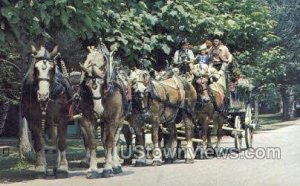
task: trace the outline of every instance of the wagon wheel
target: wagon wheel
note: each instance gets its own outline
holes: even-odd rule
[[[247,107],[245,117],[245,136],[246,148],[249,149],[247,148],[252,148],[253,134],[253,128],[251,127],[252,121],[252,115],[250,105],[247,105]]]
[[[242,144],[242,137],[240,133],[241,132],[234,131],[235,133],[234,132],[235,144],[235,148],[236,148],[238,152],[240,152]],[[240,116],[236,116],[235,119],[234,128],[238,130],[242,129],[241,128],[241,121]]]

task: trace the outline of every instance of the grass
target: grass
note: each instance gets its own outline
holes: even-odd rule
[[[34,168],[35,167],[34,163],[22,160],[19,157],[19,153],[17,148],[12,148],[10,152],[9,156],[4,156],[0,151],[0,183],[6,183],[17,182],[25,180],[35,179],[36,173],[35,175]],[[81,168],[80,165],[80,160],[85,156],[85,151],[82,139],[67,139],[67,158],[69,162],[69,166],[70,170]],[[50,154],[46,154],[48,166],[48,169],[52,169],[56,163],[56,154],[48,153]],[[98,162],[103,162],[104,152],[103,148],[99,148],[97,151]],[[101,167],[103,163],[99,163],[99,167]],[[12,139],[12,141],[16,139]]]
[[[282,118],[282,113],[277,113],[273,114],[264,114],[259,116],[259,130],[264,131],[271,130],[275,130],[280,128],[289,126],[294,124],[297,123],[298,120],[287,121],[283,121]]]
[[[267,114],[259,115],[259,124],[262,125],[270,125],[280,122],[282,122],[282,113],[276,113],[274,114]]]

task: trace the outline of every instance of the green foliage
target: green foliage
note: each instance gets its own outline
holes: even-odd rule
[[[269,38],[266,34],[270,33],[274,23],[270,17],[268,6],[261,4],[258,0],[242,1],[239,4],[232,0],[224,2],[219,0],[203,0],[199,2],[195,0],[179,1],[165,1],[161,0],[151,1],[144,1],[126,0],[128,1],[112,0],[101,1],[89,0],[82,1],[74,0],[59,0],[53,1],[47,0],[42,2],[36,1],[30,4],[19,1],[12,3],[6,2],[1,9],[1,17],[5,24],[0,34],[0,42],[4,49],[8,48],[7,44],[11,39],[15,39],[23,44],[21,47],[26,47],[26,44],[34,40],[36,36],[42,36],[42,40],[55,39],[56,35],[58,31],[68,32],[74,39],[87,40],[100,36],[104,38],[110,45],[116,42],[120,44],[120,52],[121,57],[125,57],[125,61],[136,60],[142,56],[151,56],[158,60],[161,56],[156,56],[158,51],[163,52],[167,58],[174,52],[174,48],[176,48],[178,37],[187,37],[197,45],[206,40],[213,31],[218,30],[225,31],[226,39],[227,43],[235,50],[242,51],[253,49],[261,45],[263,38]]]
[[[5,0],[0,2],[0,56],[6,59],[10,59],[11,54],[18,55],[18,60],[11,59],[20,66],[20,59],[24,59],[30,48],[29,45],[33,42],[42,43],[52,40],[60,45],[60,50],[66,62],[78,68],[78,62],[82,62],[86,54],[85,46],[96,43],[98,37],[102,37],[107,45],[120,45],[117,54],[123,63],[134,65],[140,58],[145,57],[151,60],[155,67],[160,68],[165,66],[165,61],[171,59],[178,46],[180,38],[188,38],[193,45],[201,45],[215,31],[224,31],[224,42],[234,54],[241,67],[244,74],[252,78],[258,90],[262,90],[266,87],[276,86],[280,83],[287,83],[291,73],[297,74],[299,54],[297,46],[298,39],[289,42],[284,39],[297,37],[298,23],[289,29],[285,29],[285,21],[289,18],[294,24],[298,21],[297,17],[300,11],[296,11],[297,6],[282,6],[275,3],[267,4],[257,0],[199,0],[188,0],[184,1],[168,0],[146,0],[142,1],[132,0],[58,0],[30,1],[33,3],[26,3],[22,0],[11,1]],[[1,68],[1,74],[8,73],[4,78],[10,82],[20,78],[13,75],[17,72],[11,67]],[[296,51],[289,54],[289,50]],[[289,14],[285,14],[288,10]]]

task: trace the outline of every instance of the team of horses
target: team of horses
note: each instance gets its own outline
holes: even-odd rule
[[[115,69],[112,52],[108,53],[100,48],[88,47],[89,53],[84,62],[79,65],[82,71],[79,93],[82,117],[79,121],[83,136],[86,152],[85,161],[90,164],[87,173],[87,178],[109,177],[122,172],[117,145],[122,128],[128,147],[132,142],[131,133],[127,125],[123,127],[124,123],[128,123],[136,136],[136,145],[145,146],[145,123],[151,126],[153,149],[152,153],[153,165],[157,166],[163,163],[161,148],[161,128],[167,129],[168,133],[164,140],[165,148],[176,149],[178,145],[176,124],[183,123],[185,131],[186,148],[185,157],[185,163],[194,163],[192,137],[197,136],[203,140],[202,147],[212,147],[209,132],[209,124],[213,119],[218,135],[217,148],[220,144],[222,127],[225,118],[218,108],[222,108],[223,96],[219,92],[210,90],[210,86],[217,82],[211,82],[207,70],[200,65],[194,67],[198,71],[188,78],[179,74],[171,74],[154,79],[148,71],[139,69],[131,70],[130,75]],[[22,98],[22,116],[27,119],[32,135],[34,149],[37,155],[36,164],[36,172],[41,175],[47,175],[47,166],[44,148],[46,131],[50,133],[51,140],[56,145],[58,150],[57,163],[54,172],[57,177],[68,177],[68,162],[66,156],[66,139],[67,123],[69,116],[69,109],[74,99],[67,94],[66,87],[61,84],[58,78],[63,78],[57,66],[56,60],[57,46],[50,53],[42,46],[37,48],[32,46],[32,58],[30,66],[23,83]],[[105,164],[102,173],[98,172],[96,155],[97,141],[94,129],[99,126],[102,130],[101,138],[105,151]],[[135,161],[135,166],[146,166],[146,157],[140,157]],[[163,160],[168,163],[173,163],[176,157],[167,157]],[[201,132],[195,132],[194,128],[201,126]]]

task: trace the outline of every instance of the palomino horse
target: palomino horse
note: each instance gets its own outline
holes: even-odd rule
[[[94,129],[97,124],[101,122],[103,124],[102,129],[103,133],[102,140],[106,153],[104,169],[102,173],[102,177],[109,177],[113,175],[122,172],[122,170],[118,155],[117,144],[125,115],[126,111],[126,104],[125,91],[118,79],[116,75],[111,68],[111,61],[109,57],[105,56],[103,52],[97,49],[89,47],[89,53],[85,62],[81,66],[83,73],[80,90],[81,102],[81,106],[83,117],[80,122],[82,127],[87,147],[88,147],[87,152],[90,153],[90,166],[87,177],[90,178],[97,178],[98,176],[96,156],[96,148],[97,142],[94,133]]]
[[[57,48],[56,46],[50,54],[42,45],[38,50],[32,45],[32,60],[28,71],[23,82],[22,95],[21,101],[22,107],[22,117],[25,117],[28,122],[32,134],[32,138],[34,142],[34,149],[36,153],[36,171],[43,176],[46,176],[47,172],[47,166],[44,148],[45,129],[51,129],[52,137],[53,142],[57,143],[58,151],[57,166],[54,170],[57,177],[68,177],[68,164],[66,156],[66,138],[68,115],[68,107],[69,103],[66,89],[59,79],[63,77],[58,70],[54,57],[57,52]]]
[[[175,76],[166,80],[158,81],[147,78],[149,75],[147,71],[139,70],[137,69],[131,73],[130,77],[132,81],[134,99],[140,99],[139,103],[144,116],[152,126],[152,140],[154,147],[152,155],[153,157],[153,166],[161,165],[162,161],[162,152],[159,145],[159,129],[161,124],[166,124],[169,132],[169,138],[165,147],[175,151],[177,147],[177,135],[175,121],[178,112],[181,108],[183,111],[183,119],[185,124],[187,145],[186,152],[186,163],[192,163],[194,159],[192,147],[193,124],[190,115],[193,111],[196,100],[196,92],[192,85],[182,80]],[[167,157],[167,159],[173,162],[174,157]],[[141,162],[145,162],[144,158],[136,160]]]

